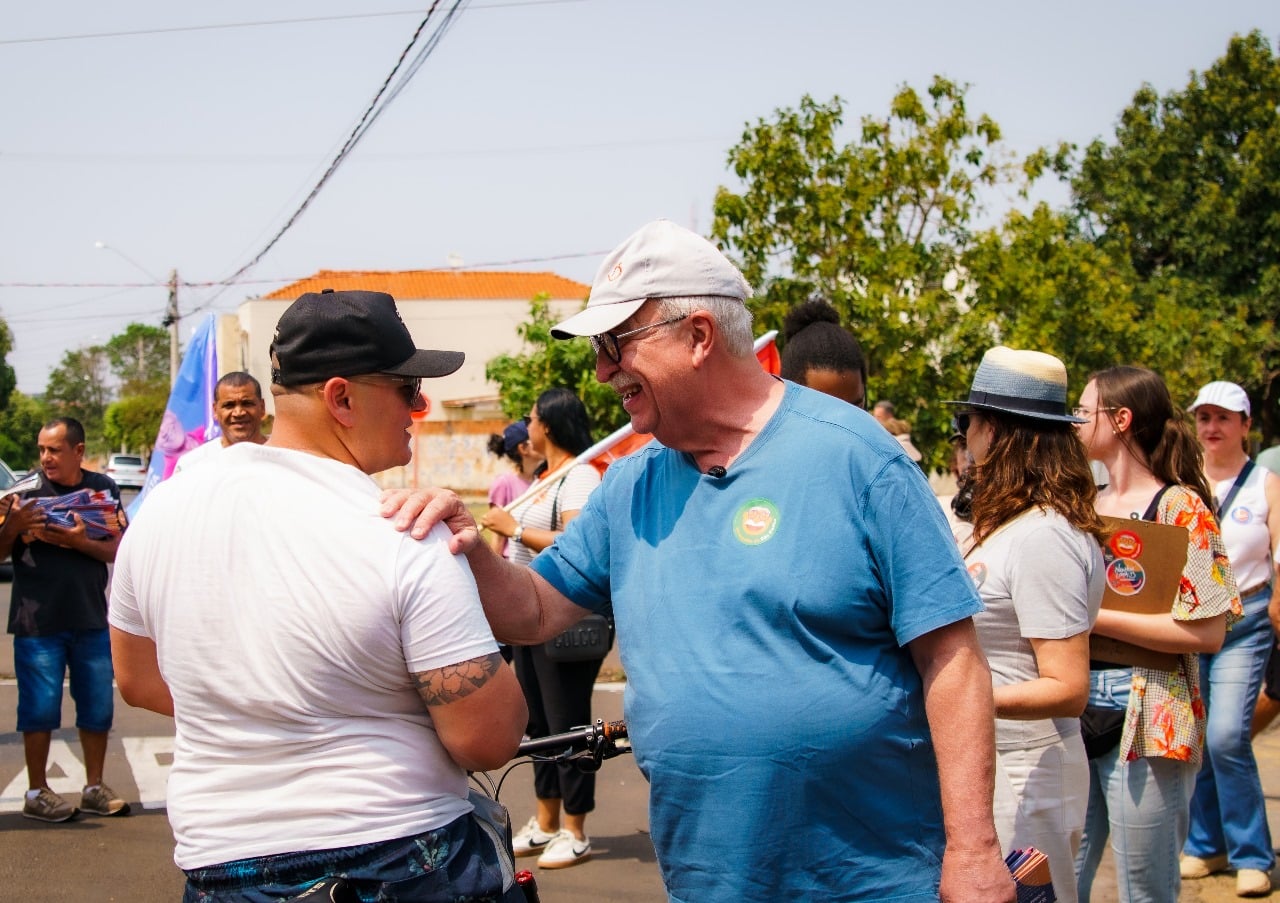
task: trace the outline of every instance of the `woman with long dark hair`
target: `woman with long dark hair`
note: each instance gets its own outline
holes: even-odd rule
[[[1075,903],[1074,864],[1083,831],[1089,786],[1088,766],[1079,721],[1089,690],[1089,633],[1103,596],[1102,522],[1094,509],[1096,489],[1084,450],[1067,411],[1067,371],[1059,359],[1039,352],[997,347],[986,352],[956,422],[974,462],[968,471],[973,535],[960,548],[986,608],[973,621],[991,668],[996,717],[995,823],[1004,854],[1033,845],[1047,855],[1058,903]]]
[[[528,433],[532,451],[545,457],[545,468],[530,488],[532,494],[509,511],[499,507],[488,509],[479,524],[508,539],[507,559],[526,566],[537,553],[549,546],[579,512],[600,479],[598,471],[589,463],[570,466],[574,459],[592,445],[588,415],[582,401],[569,389],[554,388],[540,394],[529,414]],[[594,808],[595,775],[570,765],[538,763],[534,765],[537,812],[513,839],[516,856],[537,856],[541,868],[564,868],[589,860],[592,851],[585,830],[586,815]],[[603,659],[568,662],[552,661],[542,646],[513,647],[515,671],[525,692],[530,715],[528,734],[533,739],[591,723],[591,696]]]
[[[1092,662],[1089,706],[1125,713],[1117,746],[1090,759],[1090,797],[1084,837],[1077,865],[1081,901],[1087,901],[1109,835],[1115,856],[1120,903],[1176,903],[1180,889],[1179,857],[1187,836],[1191,795],[1202,754],[1206,719],[1200,688],[1199,655],[1220,650],[1229,620],[1241,612],[1235,582],[1212,510],[1212,497],[1203,474],[1200,447],[1184,416],[1175,408],[1161,376],[1145,368],[1118,366],[1092,374],[1074,412],[1084,420],[1078,430],[1091,458],[1105,465],[1109,480],[1096,499],[1099,514],[1122,518],[1139,518],[1183,527],[1187,534],[1187,561],[1169,614],[1102,609],[1094,633],[1176,656],[1176,665],[1170,670]]]

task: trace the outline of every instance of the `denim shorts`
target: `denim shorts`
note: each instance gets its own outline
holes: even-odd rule
[[[104,733],[110,730],[113,720],[113,673],[108,629],[66,631],[42,636],[14,636],[14,664],[18,687],[17,728],[18,732],[49,732],[60,728],[64,677],[70,670],[70,691],[76,706],[76,727],[83,730]]]

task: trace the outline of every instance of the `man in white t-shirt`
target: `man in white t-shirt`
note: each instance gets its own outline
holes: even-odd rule
[[[471,813],[466,771],[498,768],[514,754],[528,718],[519,684],[498,654],[466,559],[449,554],[444,527],[417,543],[377,515],[379,488],[368,475],[409,462],[411,414],[422,408],[421,379],[454,373],[464,358],[459,352],[417,350],[389,294],[355,291],[304,294],[282,315],[271,350],[276,422],[268,444],[237,443],[151,493],[117,559],[109,619],[118,685],[126,702],[176,717],[176,736],[167,807],[176,842],[175,861],[188,875],[186,899],[215,903],[292,897],[327,877],[341,875],[368,899],[391,894],[402,901],[521,900],[506,860]]]
[[[222,376],[215,385],[212,412],[219,425],[219,434],[203,444],[180,456],[174,467],[175,474],[204,461],[228,447],[241,442],[264,444],[266,439],[262,432],[263,421],[266,415],[265,403],[259,381],[246,371],[233,371]]]

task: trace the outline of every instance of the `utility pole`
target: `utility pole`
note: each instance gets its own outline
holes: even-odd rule
[[[180,315],[178,307],[178,275],[176,269],[170,271],[168,286],[169,290],[167,311],[164,323],[168,326],[170,337],[170,376],[171,388],[176,382],[180,366],[179,341],[179,329]]]

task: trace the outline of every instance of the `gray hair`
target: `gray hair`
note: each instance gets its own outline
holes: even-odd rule
[[[754,339],[751,327],[753,316],[742,300],[719,296],[687,296],[652,299],[657,302],[660,315],[663,319],[688,315],[700,309],[710,313],[719,330],[727,351],[732,357],[747,357],[753,353]]]

